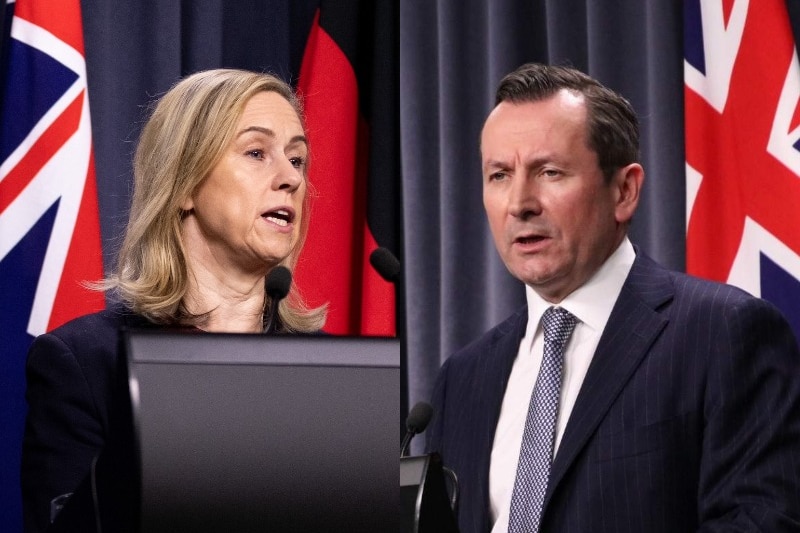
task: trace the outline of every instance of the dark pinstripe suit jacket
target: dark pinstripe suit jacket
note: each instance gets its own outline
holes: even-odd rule
[[[790,327],[774,307],[737,289],[665,270],[639,253],[615,305],[581,389],[553,463],[540,532],[673,533],[695,531],[800,531],[800,354]],[[447,359],[440,372],[432,401],[436,412],[428,433],[428,450],[441,452],[444,461],[459,477],[461,491],[458,517],[461,533],[490,531],[488,475],[492,442],[508,377],[526,326],[528,311],[524,308],[473,343]]]

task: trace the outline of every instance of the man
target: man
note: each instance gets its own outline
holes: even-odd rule
[[[774,307],[735,288],[698,279],[660,267],[631,244],[626,233],[639,201],[645,173],[638,161],[638,121],[628,101],[584,74],[569,68],[527,64],[505,77],[498,88],[495,107],[485,122],[481,138],[484,204],[495,244],[509,271],[526,285],[527,306],[444,362],[434,393],[435,417],[428,431],[428,450],[438,452],[460,480],[458,519],[461,532],[577,532],[800,531],[800,352],[787,322]]]

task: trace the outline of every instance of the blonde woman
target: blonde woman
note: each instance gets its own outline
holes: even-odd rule
[[[218,332],[260,332],[266,327],[271,302],[265,290],[265,278],[275,266],[295,267],[308,227],[309,200],[307,174],[309,153],[300,105],[289,86],[271,75],[226,69],[199,72],[180,81],[157,102],[141,134],[134,161],[134,190],[130,217],[115,273],[96,286],[110,291],[120,304],[109,310],[81,317],[35,340],[27,356],[28,410],[23,448],[22,479],[25,531],[32,532],[47,529],[57,509],[86,477],[94,459],[105,445],[114,415],[111,405],[118,359],[118,332],[121,327],[183,328]],[[274,321],[283,333],[320,331],[325,319],[325,308],[307,309],[293,286],[287,298],[281,301]]]

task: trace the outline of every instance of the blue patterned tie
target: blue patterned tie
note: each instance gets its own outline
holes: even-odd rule
[[[562,376],[564,346],[578,321],[576,317],[564,309],[557,307],[551,307],[546,310],[541,320],[544,332],[544,353],[539,373],[530,401],[522,442],[515,483],[511,500],[508,533],[537,533],[544,499],[548,483],[552,458]]]

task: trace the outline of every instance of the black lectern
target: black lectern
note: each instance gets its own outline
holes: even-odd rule
[[[141,530],[149,533],[187,531],[198,533],[209,531],[338,531],[357,532],[398,531],[400,522],[397,504],[397,425],[400,403],[399,340],[383,338],[349,338],[325,336],[273,336],[234,334],[197,334],[133,331],[125,333],[130,391],[141,486]]]

